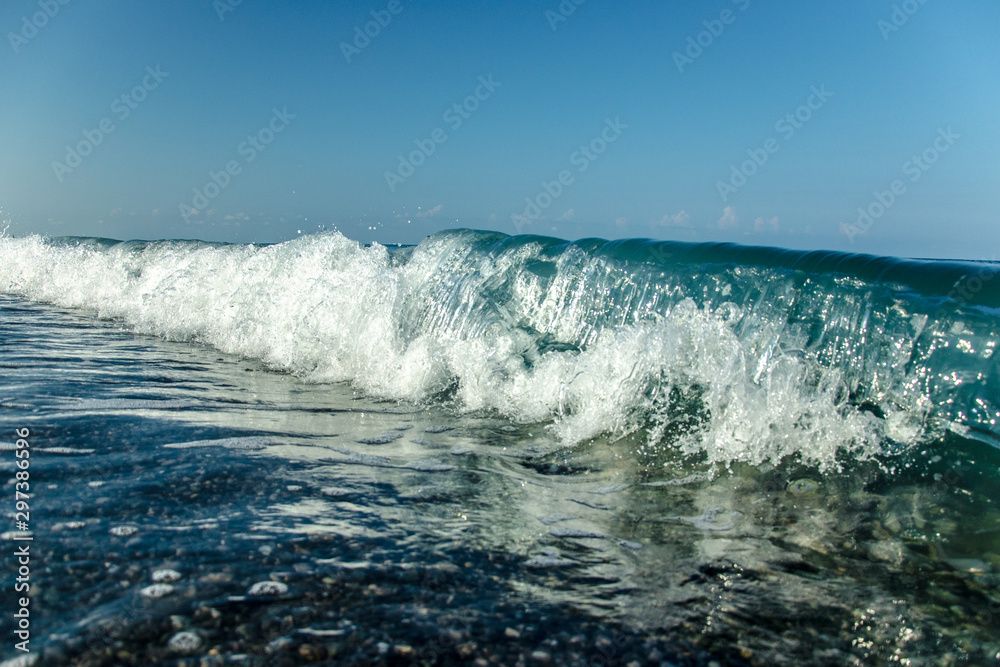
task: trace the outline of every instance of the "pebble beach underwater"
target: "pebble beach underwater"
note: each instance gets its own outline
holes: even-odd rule
[[[997,263],[928,261],[705,243],[582,240],[458,230],[435,233],[415,246],[363,245],[331,231],[271,245],[34,236],[0,238],[0,415],[5,495],[24,489],[23,517],[8,503],[3,541],[4,637],[18,636],[18,598],[30,596],[30,655],[4,644],[5,665],[937,665],[993,665],[1000,659],[1000,454],[999,283]],[[19,557],[31,562],[25,588],[14,589]]]

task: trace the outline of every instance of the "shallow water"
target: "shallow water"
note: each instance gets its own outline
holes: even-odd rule
[[[999,452],[988,444],[949,433],[916,449],[823,471],[787,457],[778,465],[713,465],[703,457],[651,446],[641,430],[623,438],[599,437],[568,445],[543,424],[513,423],[495,414],[369,398],[346,383],[310,383],[201,345],[141,336],[77,312],[5,297],[0,302],[0,417],[11,444],[15,427],[31,429],[32,653],[48,664],[295,664],[308,660],[341,664],[517,664],[670,664],[996,664],[1000,659],[1000,512],[996,507]],[[14,452],[4,452],[0,473],[13,501]],[[15,569],[12,540],[2,542],[5,580]],[[5,585],[4,608],[14,609],[12,588]],[[285,584],[271,590],[251,587],[266,580]],[[10,614],[3,614],[2,635],[11,637]],[[19,657],[8,640],[1,655]]]

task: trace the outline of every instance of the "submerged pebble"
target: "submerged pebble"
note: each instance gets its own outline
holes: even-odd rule
[[[787,491],[797,497],[802,497],[812,495],[816,493],[820,486],[818,482],[810,479],[797,479],[788,484]]]
[[[138,531],[137,527],[129,526],[114,526],[108,531],[113,535],[121,537],[126,537],[135,535]]]
[[[54,524],[50,529],[54,531],[67,530],[78,530],[85,527],[86,523],[82,521],[69,521],[65,522],[61,522]]]
[[[154,583],[172,583],[181,579],[182,577],[181,573],[172,569],[165,568],[153,571],[151,576]]]
[[[248,594],[252,596],[267,596],[282,595],[288,591],[288,587],[285,583],[270,581],[261,581],[253,584],[248,591]]]
[[[948,565],[961,572],[965,572],[973,574],[982,574],[990,572],[992,568],[990,564],[979,559],[971,558],[950,558],[945,560]]]
[[[175,634],[169,639],[167,645],[171,650],[183,653],[191,653],[197,651],[202,645],[202,641],[199,635],[191,631],[183,631]]]
[[[143,588],[139,592],[141,596],[150,599],[157,599],[172,594],[175,590],[174,586],[167,583],[158,583]]]

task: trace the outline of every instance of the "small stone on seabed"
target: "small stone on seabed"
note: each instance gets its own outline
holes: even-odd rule
[[[248,594],[253,596],[272,595],[280,595],[288,592],[288,587],[285,583],[270,581],[263,581],[253,584],[249,589]]]
[[[544,662],[549,662],[551,658],[550,654],[544,651],[539,650],[531,653],[531,658],[537,661]]]
[[[293,640],[287,636],[281,636],[268,643],[265,649],[268,653],[273,653],[284,650],[293,645]]]
[[[175,589],[172,585],[164,583],[158,583],[146,587],[140,590],[140,595],[150,599],[157,599],[173,593]]]
[[[115,526],[111,528],[109,532],[113,535],[121,537],[125,537],[135,535],[138,531],[138,529],[132,526]]]
[[[63,530],[76,530],[84,528],[86,526],[85,522],[79,521],[69,521],[67,522],[60,522],[52,525],[51,530],[57,532]]]
[[[788,492],[798,497],[802,497],[814,494],[818,490],[820,485],[814,480],[804,478],[791,482],[787,488]]]
[[[509,627],[505,629],[505,636],[511,638],[516,639],[520,638],[520,633],[516,630]]]
[[[311,644],[304,644],[299,647],[298,652],[299,657],[308,662],[315,662],[323,660],[328,656],[325,647]]]
[[[191,631],[183,631],[173,635],[168,642],[168,648],[178,652],[189,653],[196,651],[202,646],[202,639],[195,633]]]
[[[172,583],[179,580],[183,577],[178,571],[171,569],[160,569],[154,571],[152,574],[152,580],[156,583]]]

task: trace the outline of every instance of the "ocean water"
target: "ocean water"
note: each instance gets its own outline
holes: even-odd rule
[[[1,656],[47,664],[459,664],[1000,665],[1000,366],[1000,265],[988,262],[939,262],[709,244],[555,239],[461,230],[437,233],[414,247],[363,246],[333,232],[273,245],[228,245],[189,241],[125,242],[87,238],[0,238],[0,465],[9,508],[2,545],[4,584]],[[15,516],[15,429],[30,430],[31,654],[15,650]]]

